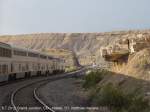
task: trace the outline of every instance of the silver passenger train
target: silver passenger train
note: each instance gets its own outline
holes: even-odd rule
[[[8,44],[2,43],[0,41],[0,82],[1,82],[18,79],[19,78],[28,78],[32,76],[47,75],[54,73],[61,72],[65,71],[64,70],[64,60],[59,58],[55,58],[46,54],[41,53],[36,51],[25,49],[20,48],[12,46]]]

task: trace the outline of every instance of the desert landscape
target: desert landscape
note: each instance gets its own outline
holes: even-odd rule
[[[8,0],[0,0],[0,97],[0,112],[150,112],[150,23],[150,6],[149,8],[150,1],[146,0],[74,0]]]
[[[88,66],[90,65],[95,67],[98,69],[104,69],[105,71],[101,70],[96,73],[100,76],[95,75],[95,69],[92,73],[93,75],[87,83],[85,78],[85,85],[89,88],[87,92],[80,86],[81,96],[87,96],[87,102],[90,94],[95,94],[95,98],[98,93],[94,93],[94,88],[104,88],[110,83],[117,87],[121,88],[120,92],[121,91],[125,92],[125,94],[138,94],[138,93],[148,100],[150,100],[150,68],[149,70],[150,64],[150,30],[136,30],[134,31],[120,31],[116,32],[96,33],[43,33],[35,34],[13,35],[8,35],[0,36],[0,41],[16,46],[35,50],[39,51],[55,56],[65,59],[65,64],[73,70],[80,66]],[[99,82],[95,82],[93,90],[87,86],[91,86],[90,81],[92,81],[95,76]],[[96,106],[94,100],[91,105]],[[84,82],[84,80],[80,80],[79,82]]]

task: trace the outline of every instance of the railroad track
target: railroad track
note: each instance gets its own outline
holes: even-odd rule
[[[21,86],[23,87],[18,88],[12,92],[11,96],[11,100],[12,110],[11,112],[13,111],[14,112],[55,112],[52,108],[45,104],[39,97],[37,92],[38,88],[39,88],[45,84],[58,80],[65,78],[70,78],[76,76],[77,72],[79,75],[82,70],[78,70],[80,71],[73,72],[51,78],[50,76],[50,78],[38,81],[25,85]]]
[[[49,106],[39,97],[38,92],[37,92],[40,87],[46,84],[47,84],[47,82],[43,84],[42,84],[36,88],[34,90],[34,98],[44,107],[45,111],[49,112],[47,111],[51,112],[55,112],[55,110],[54,110]]]

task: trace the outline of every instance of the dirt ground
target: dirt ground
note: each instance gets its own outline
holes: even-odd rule
[[[64,79],[56,81],[52,83],[49,83],[39,89],[38,91],[40,95],[40,96],[43,100],[45,102],[49,105],[50,105],[57,110],[64,111],[73,112],[85,112],[86,108],[89,106],[88,102],[88,97],[85,93],[81,85],[81,81],[80,79],[72,78],[67,78],[69,79]],[[57,106],[57,109],[56,108]]]

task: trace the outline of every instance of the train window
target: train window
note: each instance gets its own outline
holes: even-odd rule
[[[3,75],[4,74],[8,73],[8,65],[2,65],[2,69],[1,67],[2,71]]]
[[[26,71],[26,69],[24,65],[22,68],[22,71]]]
[[[26,71],[29,69],[28,64],[26,64]]]
[[[11,57],[11,50],[9,49],[0,47],[0,57]]]
[[[6,73],[8,73],[8,65],[6,65]]]
[[[20,63],[19,66],[19,71],[22,71],[22,68],[20,67],[22,67]]]
[[[47,69],[49,69],[48,63],[47,65]]]
[[[14,55],[23,56],[27,56],[27,52],[23,51],[14,50]]]
[[[11,64],[11,72],[13,72],[13,64]]]
[[[35,53],[29,52],[28,55],[30,57],[38,57],[39,55]]]
[[[40,71],[40,64],[38,64],[38,68]]]
[[[48,57],[44,55],[40,55],[41,60],[42,59],[46,59]]]
[[[33,70],[35,70],[35,65],[33,63],[32,66]]]
[[[3,75],[5,72],[5,67],[6,66],[2,65],[2,71]]]
[[[2,66],[0,64],[0,74],[2,74]]]
[[[48,59],[50,60],[54,59],[53,58],[49,56]]]

